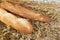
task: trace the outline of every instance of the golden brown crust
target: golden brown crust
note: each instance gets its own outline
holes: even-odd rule
[[[13,13],[21,16],[29,19],[36,20],[44,22],[48,22],[52,20],[48,17],[40,13],[41,14],[37,13],[37,14],[34,12],[23,7],[18,5],[15,5],[15,6],[10,3],[6,2],[2,3],[1,4],[1,8],[3,8]]]
[[[32,33],[33,32],[33,28],[31,24],[30,24],[28,20],[22,18],[18,18],[12,14],[7,12],[4,10],[0,8],[0,12],[1,14],[2,12],[2,16],[0,13],[0,22],[1,21],[7,25],[11,25],[12,27],[13,28],[20,31],[24,33]]]

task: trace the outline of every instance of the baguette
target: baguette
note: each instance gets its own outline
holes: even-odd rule
[[[23,7],[23,6],[18,5],[14,5],[10,3],[6,2],[2,2],[4,3],[1,3],[1,8],[5,9],[13,13],[21,16],[29,19],[36,20],[44,22],[50,22],[52,20],[50,18],[40,13],[36,13]]]
[[[33,28],[31,24],[28,20],[22,18],[18,18],[12,14],[5,11],[4,9],[0,8],[0,21],[1,21],[7,25],[11,26],[13,28],[22,32],[23,33],[27,33],[25,34],[29,33],[32,33],[33,32]]]

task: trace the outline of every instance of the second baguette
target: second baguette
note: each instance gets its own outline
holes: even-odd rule
[[[11,27],[24,33],[32,33],[33,32],[33,28],[31,24],[28,20],[22,18],[18,18],[12,14],[5,11],[4,9],[0,8],[0,21],[1,21],[7,25],[10,25]]]

